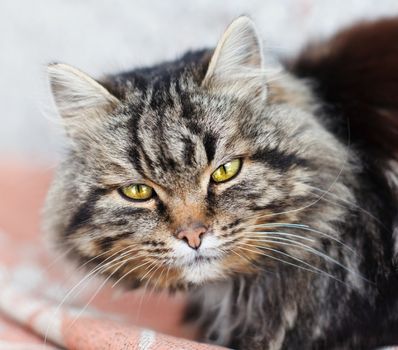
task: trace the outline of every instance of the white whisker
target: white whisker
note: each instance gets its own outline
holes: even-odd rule
[[[270,223],[266,224],[260,224],[251,226],[254,228],[259,227],[267,228],[268,227],[272,228],[275,227],[280,227],[295,228],[300,229],[318,234],[328,238],[338,243],[346,248],[356,255],[358,255],[356,251],[352,248],[340,240],[328,234],[318,230],[314,229],[307,225],[300,224],[280,223]]]
[[[46,343],[48,335],[49,328],[51,323],[55,316],[59,311],[62,306],[66,301],[74,292],[78,287],[92,276],[93,276],[99,272],[106,266],[113,263],[119,259],[120,257],[116,256],[115,258],[108,262],[105,262],[108,260],[118,254],[125,249],[122,249],[114,253],[107,258],[100,264],[93,269],[76,284],[71,288],[54,310],[53,315],[49,322],[48,323],[45,334],[44,341]]]
[[[78,313],[75,317],[71,323],[68,327],[68,329],[71,328],[78,319],[84,312],[94,299],[99,293],[105,285],[112,277],[125,263],[123,260],[116,269],[104,280],[94,293],[90,298],[83,308],[80,309]]]
[[[149,280],[145,283],[144,290],[141,296],[137,311],[136,316],[136,318],[137,322],[140,316],[142,307],[142,306],[144,299],[145,296],[147,292],[147,288],[149,284]],[[154,267],[156,267],[156,261],[152,261],[150,265],[147,268],[151,270]]]
[[[311,242],[315,242],[316,240],[302,236],[296,234],[292,234],[283,232],[275,231],[244,231],[243,234],[247,234],[270,237],[273,236],[281,236],[292,237],[307,241]]]
[[[147,261],[142,264],[131,269],[122,276],[114,283],[113,282],[112,288],[113,288],[121,281],[130,274],[137,269],[146,265],[150,263],[152,261]],[[128,258],[126,262],[130,261],[131,260],[135,260],[132,258]]]
[[[265,256],[271,259],[279,261],[285,264],[287,264],[303,270],[318,274],[325,275],[333,279],[335,279],[343,283],[345,282],[343,282],[328,273],[317,268],[305,262],[286,253],[284,253],[275,249],[263,247],[259,247],[255,245],[240,243],[250,247],[252,247],[270,250],[279,253],[288,257],[292,259],[300,262],[307,266],[309,266],[309,268],[304,267],[300,265],[281,259],[263,252],[241,247],[238,248],[241,249],[254,253]]]
[[[384,224],[376,217],[373,214],[359,206],[359,205],[346,199],[342,198],[331,192],[326,193],[326,194],[332,197],[337,199],[337,201],[333,202],[324,198],[321,198],[324,200],[337,205],[341,205],[342,206],[341,204],[337,203],[338,201],[343,202],[354,207],[358,209],[369,216],[375,220],[384,227]],[[324,193],[325,191],[317,187],[309,185],[306,185],[314,190]]]
[[[153,267],[150,268],[140,279],[141,282],[156,266],[156,262],[155,261]],[[161,266],[160,264],[159,266]]]
[[[303,260],[286,253],[273,248],[265,247],[262,246],[258,247],[254,245],[249,245],[251,246],[271,251],[288,257],[305,265],[309,267],[310,269],[303,268],[306,270],[323,275],[324,275],[337,281],[345,285],[346,285],[346,283],[340,279],[327,272],[308,263]],[[282,259],[279,260],[294,266],[298,267],[300,266],[286,261]],[[273,256],[265,254],[265,256],[275,258]],[[299,267],[303,269],[302,265]]]
[[[300,248],[317,256],[327,261],[332,262],[347,271],[355,275],[368,282],[371,282],[359,273],[347,267],[338,261],[324,253],[307,245],[300,242],[294,240],[278,238],[278,239],[269,240],[267,239],[257,240],[258,242],[262,242],[277,243],[281,245],[292,246],[298,248]],[[279,241],[283,239],[283,242]]]

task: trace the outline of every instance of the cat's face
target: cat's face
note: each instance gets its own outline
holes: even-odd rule
[[[53,88],[58,107],[65,118],[72,145],[68,158],[61,166],[47,204],[47,223],[58,244],[64,246],[83,263],[90,261],[97,271],[121,283],[131,285],[145,283],[158,287],[176,287],[223,279],[235,274],[251,273],[263,265],[264,253],[258,246],[274,247],[279,241],[264,242],[259,231],[266,231],[265,224],[278,222],[293,223],[300,219],[301,212],[296,209],[315,201],[307,184],[319,186],[322,176],[316,172],[319,152],[329,155],[340,151],[331,138],[307,113],[286,105],[268,103],[265,96],[270,93],[263,81],[262,61],[258,40],[250,23],[233,24],[215,51],[204,79],[199,83],[186,72],[172,78],[146,82],[145,87],[136,85],[132,76],[128,95],[119,100],[98,84],[74,69],[61,65],[52,66]],[[234,67],[228,65],[228,49],[241,56]],[[90,85],[87,95],[72,91],[86,84]],[[339,168],[330,159],[325,165],[332,169]],[[251,68],[250,72],[241,74],[242,67]],[[236,44],[240,42],[239,50],[227,46]],[[275,231],[275,225],[267,230]]]

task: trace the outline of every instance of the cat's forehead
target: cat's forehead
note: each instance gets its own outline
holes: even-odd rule
[[[184,180],[191,181],[208,167],[244,151],[238,141],[240,134],[239,114],[242,109],[227,99],[218,98],[195,91],[178,91],[173,85],[169,87],[151,91],[151,96],[147,96],[139,108],[133,105],[129,107],[128,137],[131,147],[131,159],[136,169],[145,175],[149,175],[156,181],[179,181]]]

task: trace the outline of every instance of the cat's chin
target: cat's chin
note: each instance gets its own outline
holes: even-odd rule
[[[212,282],[218,280],[223,279],[225,273],[220,260],[212,259],[204,259],[195,264],[190,264],[185,266],[182,270],[182,276],[185,281],[190,284],[197,285],[201,285],[205,283]]]
[[[223,275],[222,260],[222,254],[216,249],[200,249],[196,251],[191,250],[186,254],[181,255],[175,262],[180,270],[182,271],[182,277],[188,284],[203,284],[203,283],[220,279]]]

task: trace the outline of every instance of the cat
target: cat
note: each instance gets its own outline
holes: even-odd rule
[[[201,330],[201,340],[237,349],[370,349],[380,346],[398,344],[397,202],[398,99],[398,20],[392,19],[363,23],[343,31],[329,41],[310,45],[295,58],[281,60],[283,70],[277,71],[269,66],[254,24],[248,17],[242,16],[231,22],[215,48],[189,52],[177,60],[104,77],[97,81],[75,68],[61,63],[50,64],[48,68],[51,89],[69,141],[65,157],[58,168],[45,205],[44,229],[50,240],[74,262],[86,265],[98,274],[128,288],[144,286],[158,290],[187,290],[190,302],[184,320],[197,323]]]

